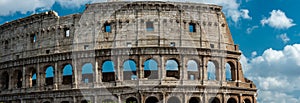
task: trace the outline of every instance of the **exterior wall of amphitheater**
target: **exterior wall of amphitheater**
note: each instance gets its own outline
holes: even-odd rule
[[[209,103],[256,103],[257,90],[253,82],[244,77],[241,64],[239,58],[241,54],[238,47],[234,43],[224,15],[220,6],[195,3],[163,2],[104,2],[106,3],[87,4],[84,12],[80,14],[74,14],[60,17],[53,11],[33,15],[4,24],[0,26],[0,51],[1,55],[0,70],[0,103],[116,103],[126,102],[151,103],[157,102],[164,103],[192,103],[196,102]],[[146,71],[144,63],[148,60],[154,60],[157,64],[157,70]],[[212,62],[215,66],[215,81],[208,78],[208,62]],[[124,71],[124,63],[129,60],[135,63],[136,71]],[[108,61],[113,63],[114,72],[103,72],[104,68],[103,64]],[[91,64],[93,73],[82,75],[82,69],[85,64]],[[175,61],[178,65],[177,70],[171,71],[167,70],[169,60]],[[66,76],[62,74],[66,65],[72,66],[72,75]],[[227,62],[230,66],[231,80],[227,80],[225,68]],[[51,66],[53,69],[53,78],[46,77],[46,69]],[[189,71],[189,61],[196,62],[196,71]],[[136,79],[132,79],[129,75],[136,75]],[[33,74],[36,74],[36,80],[33,80]],[[86,82],[87,78],[93,81]],[[195,78],[191,79],[192,74]]]

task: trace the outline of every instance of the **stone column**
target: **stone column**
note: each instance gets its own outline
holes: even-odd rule
[[[94,80],[94,88],[96,86],[97,87],[99,79],[98,74],[98,68],[99,70],[98,65],[99,67],[98,62],[99,61],[95,60],[95,66],[94,70],[95,68],[94,72],[95,70],[94,75],[95,79]]]
[[[54,84],[53,82],[53,88],[54,90],[58,89],[59,79],[60,79],[59,76],[60,78],[59,72],[58,65],[57,67],[57,62],[55,62],[54,67],[54,75],[53,80]]]
[[[239,103],[243,103],[242,94],[240,92],[238,99]]]
[[[73,71],[72,78],[72,88],[78,88],[78,82],[77,84],[78,80],[77,76],[78,78],[77,74],[78,76],[77,71],[77,66],[76,59],[74,63],[73,61],[73,68],[72,66]],[[75,101],[74,100],[74,102],[75,102]]]
[[[118,103],[122,103],[121,99],[121,95],[119,93],[118,95]]]
[[[163,102],[161,103],[166,103],[166,94],[167,93],[163,92]]]
[[[161,80],[164,80],[166,77],[165,62],[164,58],[165,57],[161,56],[161,66],[160,70],[161,74],[160,72],[161,76]]]
[[[39,63],[37,63],[36,72],[36,86],[39,87],[41,86],[41,80],[40,67]]]
[[[208,80],[207,75],[207,62],[206,58],[202,57],[203,58],[202,61],[203,59],[202,66],[203,70],[202,74],[202,78],[204,81]]]
[[[182,63],[183,75],[183,80],[188,80],[188,77],[187,66],[186,62],[187,63],[185,60],[186,59],[181,59],[184,60],[180,62],[182,62],[181,65]]]
[[[120,64],[120,57],[117,57],[117,61],[115,67],[118,67],[114,69],[116,69],[116,78],[114,78],[118,81],[123,81],[123,72],[120,72],[123,70],[121,65]]]
[[[137,69],[139,70],[139,79],[143,79],[144,77],[144,72],[143,59],[142,57],[139,57],[139,64]]]
[[[93,99],[94,102],[92,103],[98,103],[98,99],[97,95],[94,95],[94,101]]]
[[[26,88],[27,87],[26,84],[26,71],[25,73],[26,68],[27,67],[23,66],[22,71],[22,88]]]

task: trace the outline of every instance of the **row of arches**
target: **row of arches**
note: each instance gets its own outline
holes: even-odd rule
[[[15,70],[11,79],[9,77],[10,74],[7,72],[2,72],[1,85],[2,89],[8,89],[10,81],[15,88],[19,88],[24,87],[22,83],[25,79],[25,81],[30,84],[26,87],[32,87],[37,85],[37,78],[44,80],[44,85],[48,86],[49,85],[53,85],[55,80],[55,68],[51,65],[45,66],[44,72],[38,77],[36,68],[27,69],[25,78],[23,75],[23,71],[19,70]],[[161,67],[156,60],[151,58],[146,60],[143,64],[143,74],[140,73],[140,75],[143,75],[138,77],[138,68],[137,64],[134,60],[130,59],[123,62],[122,66],[122,70],[121,70],[123,74],[122,79],[125,80],[136,80],[140,77],[151,79],[159,79],[159,71]],[[109,82],[114,81],[118,79],[117,70],[115,67],[115,63],[111,60],[105,60],[102,64],[100,69],[102,82]],[[172,77],[180,80],[180,69],[179,62],[175,59],[168,59],[165,64],[165,77]],[[95,71],[92,63],[84,63],[81,68],[81,81],[85,83],[90,83],[94,81],[94,75]],[[65,64],[60,72],[59,76],[63,79],[55,82],[61,81],[63,85],[73,84],[73,80],[74,72],[73,68],[71,64]],[[200,72],[199,63],[194,60],[188,60],[186,67],[188,78],[190,80],[198,80],[200,77]],[[219,71],[216,66],[216,62],[212,61],[208,61],[207,66],[207,80],[218,80]],[[233,68],[230,68],[235,65],[233,65],[231,62],[225,64],[226,80],[232,80],[232,72]]]

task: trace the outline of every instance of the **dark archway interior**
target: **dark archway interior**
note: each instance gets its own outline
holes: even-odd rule
[[[136,98],[132,97],[131,97],[127,99],[126,98],[126,103],[138,103],[138,100]]]
[[[244,103],[250,103],[252,102],[248,99],[246,99],[245,98]]]
[[[200,98],[196,97],[192,97],[189,101],[189,103],[200,103]]]
[[[214,97],[210,99],[209,102],[210,103],[220,103],[220,100],[218,98]]]
[[[237,103],[237,102],[234,98],[230,98],[227,102],[228,103]]]
[[[155,97],[151,97],[147,98],[145,103],[159,103],[159,100]]]

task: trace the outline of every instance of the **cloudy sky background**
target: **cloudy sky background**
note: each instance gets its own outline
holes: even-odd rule
[[[231,31],[235,43],[240,45],[240,48],[243,53],[241,59],[244,69],[245,76],[255,82],[259,89],[258,101],[261,103],[300,103],[300,49],[300,28],[299,24],[300,20],[299,7],[300,0],[192,0],[191,2],[211,3],[214,4],[222,5],[228,21]],[[0,24],[13,20],[49,10],[55,10],[61,16],[73,13],[83,12],[85,3],[103,2],[107,0],[0,0]],[[181,1],[179,0],[169,0],[172,1]],[[184,2],[189,0],[180,0]]]

